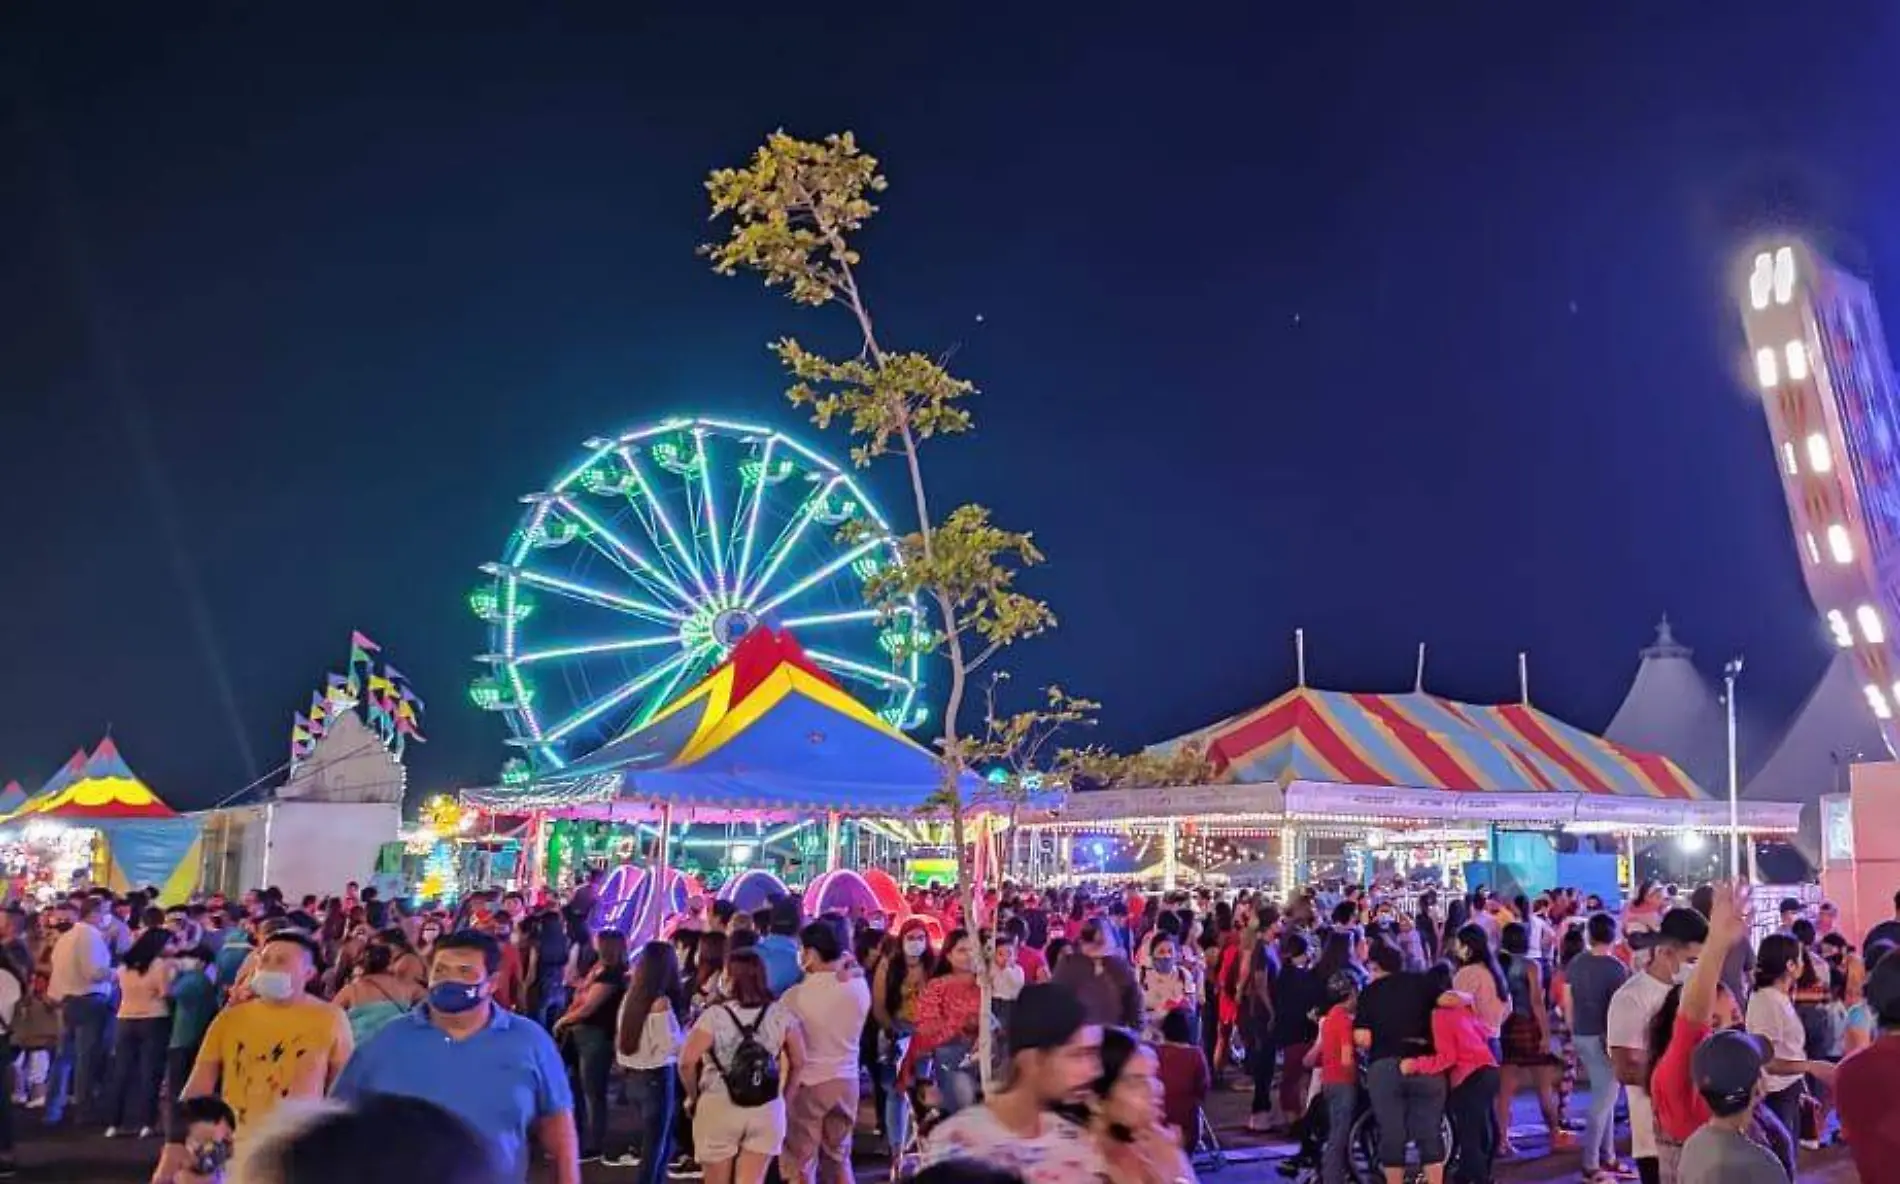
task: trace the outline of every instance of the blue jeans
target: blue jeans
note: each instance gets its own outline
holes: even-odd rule
[[[1322,1095],[1325,1101],[1328,1126],[1322,1152],[1321,1184],[1349,1184],[1350,1138],[1357,1110],[1358,1086],[1350,1083],[1322,1086]]]
[[[1614,1112],[1620,1087],[1616,1079],[1604,1036],[1579,1036],[1573,1039],[1577,1057],[1586,1073],[1591,1095],[1582,1142],[1582,1168],[1585,1173],[1616,1161]]]
[[[638,1184],[667,1184],[667,1165],[672,1153],[672,1130],[678,1099],[677,1073],[674,1066],[666,1065],[656,1069],[635,1069],[627,1071],[628,1094],[636,1113],[636,1136],[638,1153],[641,1159]]]
[[[613,1036],[599,1028],[578,1024],[569,1030],[574,1050],[574,1094],[576,1127],[583,1158],[602,1154],[608,1120],[607,1099],[609,1078],[613,1057]]]
[[[964,1066],[972,1050],[971,1045],[960,1040],[941,1045],[932,1052],[933,1077],[940,1096],[939,1107],[946,1117],[976,1102],[979,1080],[973,1068]]]
[[[47,1123],[58,1123],[65,1113],[69,1089],[80,1116],[92,1117],[96,1094],[100,1088],[105,1032],[112,1018],[112,1003],[105,995],[79,995],[62,1000],[60,1041],[49,1076],[46,1117]]]

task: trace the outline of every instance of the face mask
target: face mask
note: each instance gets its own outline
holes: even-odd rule
[[[909,958],[916,959],[922,957],[926,951],[927,943],[924,939],[906,939],[903,944],[904,953]]]
[[[1678,966],[1673,980],[1678,985],[1687,983],[1696,968],[1697,960],[1691,959],[1686,959]]]
[[[277,1002],[289,1001],[297,992],[298,988],[295,981],[289,973],[277,971],[259,971],[252,977],[252,988],[257,995],[266,1000]]]
[[[1164,975],[1172,973],[1175,967],[1175,959],[1171,957],[1159,957],[1154,960],[1155,969]]]
[[[483,984],[470,984],[451,982],[440,982],[431,985],[428,994],[428,1002],[431,1009],[450,1014],[464,1013],[480,1005],[486,997]]]
[[[431,928],[426,928],[420,931],[420,937],[423,942],[428,943],[433,943],[439,936],[439,930]]]

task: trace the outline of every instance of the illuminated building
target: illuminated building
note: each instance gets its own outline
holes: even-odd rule
[[[1802,572],[1825,636],[1851,662],[1865,710],[1876,720],[1889,752],[1896,751],[1900,689],[1900,444],[1900,396],[1872,292],[1866,285],[1796,239],[1773,239],[1745,253],[1737,278],[1747,350],[1747,374],[1767,417]]]

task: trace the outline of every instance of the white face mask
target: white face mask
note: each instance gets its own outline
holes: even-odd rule
[[[1686,984],[1696,968],[1698,959],[1684,959],[1679,965],[1675,973],[1673,981],[1677,984]]]
[[[904,941],[903,946],[904,952],[907,957],[913,959],[921,958],[926,951],[927,945],[925,939],[908,939]]]

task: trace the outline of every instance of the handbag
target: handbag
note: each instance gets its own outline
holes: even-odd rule
[[[29,993],[22,997],[17,1007],[8,1034],[15,1049],[34,1050],[57,1048],[60,1034],[60,1011],[42,995]]]

